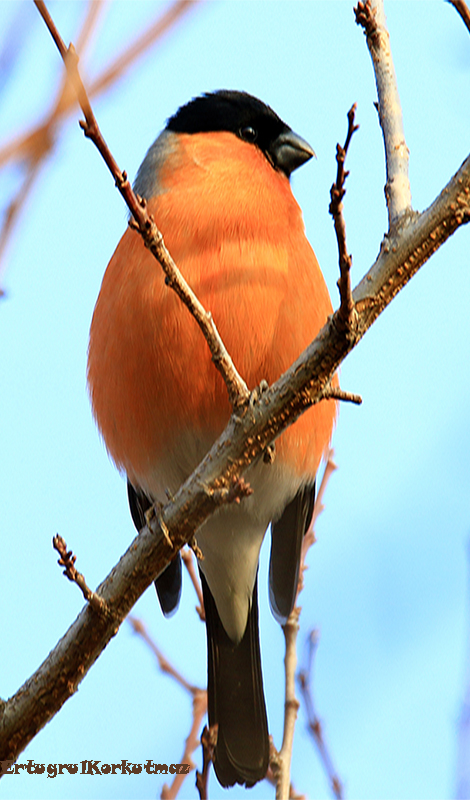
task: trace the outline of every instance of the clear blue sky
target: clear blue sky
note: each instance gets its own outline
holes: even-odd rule
[[[469,228],[458,231],[392,304],[341,368],[342,387],[363,395],[362,408],[343,406],[334,438],[337,470],[329,486],[304,589],[300,654],[309,628],[319,627],[321,636],[315,671],[315,700],[347,798],[448,798],[453,796],[458,712],[463,691],[468,622],[466,554],[470,529],[470,355]],[[126,225],[127,212],[99,156],[70,117],[53,157],[46,163],[8,253],[3,285],[8,295],[0,304],[1,418],[0,696],[9,697],[46,657],[84,605],[79,590],[62,578],[50,540],[58,531],[78,555],[77,565],[93,588],[104,578],[134,536],[123,480],[108,459],[92,420],[84,382],[88,329],[104,269]],[[328,205],[336,142],[345,138],[347,110],[356,101],[360,129],[351,146],[345,212],[355,285],[374,260],[386,227],[383,145],[374,107],[375,85],[365,39],[355,22],[351,2],[211,1],[202,5],[94,106],[102,131],[121,166],[133,177],[146,150],[177,106],[205,90],[242,88],[265,100],[314,147],[318,157],[293,175],[293,189],[303,209],[307,229],[336,305],[337,251]],[[179,762],[189,728],[190,701],[178,686],[157,672],[151,655],[126,622],[69,702],[28,747],[21,760],[76,763],[84,759]],[[459,166],[470,150],[470,37],[452,6],[442,1],[392,2],[386,8],[404,113],[414,208],[425,209]],[[25,43],[6,86],[0,74],[0,133],[5,139],[39,118],[54,96],[59,78],[58,54],[32,3],[2,2],[0,18],[0,43],[17,35]],[[161,779],[145,775],[128,777],[16,776],[0,780],[0,798],[150,798],[160,795]],[[193,589],[186,580],[181,610],[169,621],[163,619],[152,589],[135,607],[166,654],[192,683],[205,684],[205,633],[195,613]],[[110,5],[86,63],[86,74],[94,76],[123,43],[147,25],[165,3],[114,0]],[[270,727],[278,746],[281,740],[283,638],[267,607],[265,556],[260,581],[262,648]],[[312,798],[329,798],[325,777],[305,731],[305,715],[300,710],[292,773],[296,789]],[[66,41],[73,40],[86,5],[81,2],[51,2],[49,6]],[[13,169],[1,177],[0,198],[3,207],[17,177]],[[252,799],[273,797],[272,787],[260,783],[249,794]],[[213,779],[209,796],[220,799],[224,793]],[[197,797],[191,777],[181,797]],[[241,797],[239,788],[226,795]]]

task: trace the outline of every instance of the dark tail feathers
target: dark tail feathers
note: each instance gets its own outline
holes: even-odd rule
[[[269,739],[261,667],[258,624],[257,578],[255,585],[245,633],[238,645],[229,638],[222,625],[215,603],[205,579],[201,572],[206,617],[208,652],[208,701],[210,726],[218,723],[218,736],[215,750],[214,767],[218,780],[224,788],[238,783],[250,787],[265,777],[269,759]]]

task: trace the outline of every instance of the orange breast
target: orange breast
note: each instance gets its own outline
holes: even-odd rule
[[[277,379],[315,336],[332,310],[327,290],[313,251],[305,237],[301,213],[285,176],[274,170],[260,150],[228,133],[179,136],[180,145],[169,166],[159,169],[159,182],[163,190],[148,206],[178,267],[212,316],[237,368],[252,389],[264,379],[270,383]],[[228,421],[230,410],[224,383],[212,363],[209,350],[196,323],[170,288],[166,287],[162,271],[135,231],[126,230],[107,268],[93,318],[90,335],[88,378],[94,414],[112,459],[134,479],[144,476],[163,454],[169,452],[181,431],[191,430],[215,440]],[[314,407],[280,437],[277,447],[278,457],[295,466],[297,472],[314,474],[332,433],[336,404],[330,400]]]

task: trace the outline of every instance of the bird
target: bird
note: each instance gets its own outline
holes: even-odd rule
[[[227,350],[250,390],[277,380],[319,332],[333,311],[328,289],[305,231],[302,212],[291,190],[290,175],[314,156],[314,150],[265,103],[244,91],[220,90],[199,95],[178,109],[148,151],[135,177],[134,190],[146,203],[177,266],[215,322]],[[142,529],[150,505],[167,501],[197,466],[227,425],[231,410],[226,388],[194,319],[165,281],[163,273],[136,230],[127,227],[107,267],[93,314],[88,347],[87,380],[93,415],[112,461],[127,478],[129,506],[137,530]],[[298,582],[301,545],[312,518],[317,471],[330,443],[337,413],[336,400],[326,398],[309,409],[277,438],[273,464],[260,457],[243,474],[252,491],[247,498],[219,509],[196,531],[206,619],[208,675],[208,718],[217,735],[213,762],[221,786],[252,786],[266,776],[270,750],[259,641],[258,604],[258,560],[263,538],[271,525],[269,596],[273,616],[283,625],[294,606]],[[179,554],[154,581],[163,613],[169,617],[178,607],[183,579]]]

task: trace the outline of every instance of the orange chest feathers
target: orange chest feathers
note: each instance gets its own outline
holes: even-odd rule
[[[273,168],[261,152],[230,134],[179,135],[177,151],[158,169],[158,193],[147,204],[179,269],[212,316],[235,365],[251,389],[264,379],[271,383],[280,376],[321,329],[332,309],[327,289],[314,254],[306,238],[301,213],[291,191],[288,179]],[[182,431],[193,430],[202,438],[216,440],[231,415],[225,387],[211,360],[209,350],[194,319],[164,280],[163,272],[136,232],[126,230],[106,270],[91,326],[88,369],[88,378],[93,411],[108,450],[114,461],[132,477],[142,475],[173,445]],[[279,441],[278,456],[293,464],[298,472],[314,473],[330,438],[335,415],[335,402],[323,402],[307,412]]]

